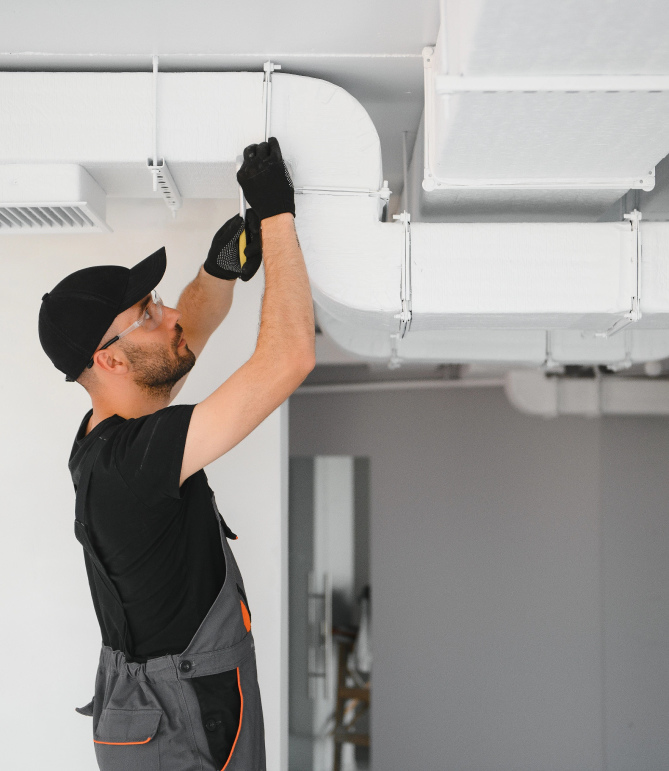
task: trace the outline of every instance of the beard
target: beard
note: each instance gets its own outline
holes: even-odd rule
[[[175,327],[176,333],[175,340],[167,349],[163,344],[153,343],[142,346],[136,345],[129,341],[122,340],[122,349],[130,363],[133,380],[139,387],[153,398],[161,399],[169,396],[174,385],[194,367],[196,357],[186,344],[180,351],[178,344],[181,338],[182,329],[177,323]]]

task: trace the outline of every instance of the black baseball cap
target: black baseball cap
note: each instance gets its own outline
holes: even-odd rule
[[[55,367],[66,375],[66,381],[71,382],[77,379],[98,347],[115,317],[141,300],[161,281],[166,268],[166,253],[163,247],[129,269],[123,266],[107,265],[88,267],[74,272],[63,279],[52,290],[43,296],[39,316],[38,328],[41,345]]]

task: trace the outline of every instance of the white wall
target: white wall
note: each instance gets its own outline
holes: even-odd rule
[[[41,296],[71,271],[95,264],[119,264],[130,267],[164,244],[169,263],[159,291],[166,303],[175,306],[181,288],[193,278],[205,258],[214,232],[236,209],[235,201],[187,201],[174,221],[162,201],[109,201],[107,215],[113,234],[62,236],[5,236],[0,238],[0,297],[5,375],[0,386],[2,402],[1,447],[3,536],[0,540],[0,601],[2,609],[1,659],[6,663],[0,699],[0,721],[3,731],[2,768],[31,771],[42,756],[54,771],[86,771],[96,768],[90,721],[73,710],[91,699],[101,639],[86,580],[82,551],[73,534],[74,494],[67,463],[76,428],[91,402],[79,384],[67,383],[42,351],[36,330]],[[253,613],[260,682],[266,721],[268,769],[276,771],[287,766],[287,617],[286,613],[287,473],[286,405],[271,415],[247,440],[205,469],[223,514],[240,538],[233,548],[244,575]],[[263,279],[262,271],[250,282],[237,285],[230,315],[209,342],[176,402],[200,402],[251,355],[257,335]]]
[[[371,458],[371,581],[374,658],[372,698],[372,764],[377,771],[442,771],[659,771],[667,768],[669,696],[669,537],[668,420],[560,418],[549,422],[513,411],[500,390],[384,392],[291,397],[291,455],[352,454]]]

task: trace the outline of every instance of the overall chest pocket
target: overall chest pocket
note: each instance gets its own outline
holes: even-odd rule
[[[159,745],[156,737],[162,714],[162,710],[148,709],[137,710],[108,708],[103,710],[94,735],[96,757],[101,771],[160,771],[160,760]]]

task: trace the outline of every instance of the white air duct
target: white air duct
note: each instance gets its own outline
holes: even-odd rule
[[[635,16],[633,28],[626,22],[630,6],[623,0],[609,0],[604,11],[599,0],[564,0],[556,4],[532,0],[442,0],[442,23],[436,47],[424,49],[426,110],[425,189],[537,189],[612,190],[612,202],[630,188],[653,189],[655,165],[667,154],[664,130],[669,114],[669,62],[663,33],[669,21],[669,7],[664,0],[648,0]]]
[[[335,323],[346,332],[338,338],[361,355],[379,356],[378,350],[394,346],[401,357],[421,359],[431,344],[442,360],[458,359],[467,340],[480,340],[469,360],[539,362],[556,355],[587,361],[631,360],[651,346],[665,356],[665,330],[669,329],[669,223],[525,224],[455,224],[380,222],[382,170],[378,135],[367,113],[346,91],[323,81],[278,73],[273,80],[272,133],[279,137],[298,191],[296,223],[325,330]],[[152,153],[154,130],[152,75],[147,74],[69,73],[0,73],[0,163],[81,164],[109,196],[155,197],[146,163]],[[235,162],[244,146],[264,136],[263,86],[261,73],[186,73],[160,75],[157,114],[157,154],[167,162],[183,198],[236,197]],[[493,331],[500,341],[499,349],[482,339]],[[457,342],[457,357],[448,354],[449,340]],[[610,337],[624,323],[628,329]]]

